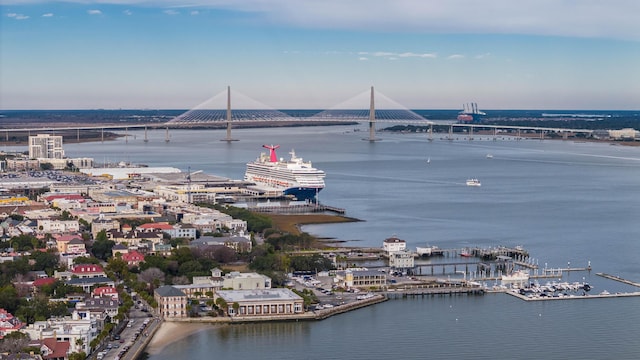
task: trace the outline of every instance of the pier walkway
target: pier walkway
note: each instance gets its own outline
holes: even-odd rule
[[[637,287],[640,287],[640,283],[624,279],[617,276],[604,273],[596,273],[596,275],[609,279],[613,280],[630,285]]]

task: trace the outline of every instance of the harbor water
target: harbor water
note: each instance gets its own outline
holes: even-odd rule
[[[593,272],[571,272],[564,281],[586,281],[594,285],[593,292],[635,291],[639,289],[595,276],[598,271],[640,282],[640,147],[556,140],[520,140],[474,135],[473,142],[462,135],[452,142],[437,137],[429,142],[426,134],[378,133],[379,142],[363,141],[367,130],[362,126],[347,126],[251,129],[234,130],[233,137],[240,141],[224,142],[224,130],[171,130],[171,142],[164,142],[165,130],[148,131],[149,142],[143,142],[143,131],[128,132],[129,137],[108,142],[64,145],[68,157],[91,156],[98,162],[128,162],[195,170],[241,180],[247,162],[257,158],[264,144],[280,144],[279,157],[287,157],[290,149],[326,173],[326,187],[319,195],[322,203],[346,209],[346,214],[363,222],[304,226],[304,230],[320,237],[344,240],[347,246],[380,247],[384,239],[394,235],[407,241],[407,247],[434,245],[444,248],[523,246],[540,268],[593,267]],[[200,358],[233,359],[421,359],[425,358],[488,359],[502,358],[517,359],[636,359],[640,357],[640,298],[526,302],[501,293],[482,296],[423,297],[394,300],[316,322],[272,323],[213,327],[171,344],[150,359]],[[468,178],[479,178],[481,187],[465,186]]]

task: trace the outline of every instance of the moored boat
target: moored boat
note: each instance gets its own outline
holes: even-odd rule
[[[482,185],[481,184],[479,180],[474,178],[470,179],[467,179],[466,181],[466,185],[469,186],[474,186],[478,187]]]

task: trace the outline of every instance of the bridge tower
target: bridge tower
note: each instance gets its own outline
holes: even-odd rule
[[[374,88],[372,85],[371,87],[370,103],[369,124],[369,139],[363,139],[372,142],[379,140],[375,138],[375,125],[376,121],[375,112],[375,107]]]
[[[227,89],[227,99],[226,120],[226,138],[222,140],[225,141],[229,142],[234,141],[239,141],[236,139],[232,139],[231,136],[232,119],[231,104],[231,97],[230,86],[228,86]]]

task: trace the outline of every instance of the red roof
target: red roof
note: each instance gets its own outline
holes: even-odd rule
[[[144,255],[134,250],[131,251],[127,253],[122,253],[122,260],[126,262],[140,262],[144,261]]]
[[[78,194],[60,194],[56,195],[51,195],[44,198],[48,202],[59,199],[74,200],[84,200],[84,197]]]
[[[58,341],[54,338],[46,338],[42,340],[43,345],[47,347],[51,351],[52,352],[42,358],[46,359],[67,358],[70,347],[70,341]]]
[[[62,242],[66,241],[70,241],[74,239],[82,239],[82,237],[78,235],[74,234],[64,234],[56,237],[56,241],[60,241]]]
[[[173,226],[165,222],[161,223],[149,223],[143,224],[137,227],[137,229],[149,229],[168,230],[173,230]]]
[[[105,286],[106,287],[99,287],[95,289],[94,288],[93,294],[97,296],[106,295],[110,295],[117,294],[117,289],[113,287],[109,287]]]
[[[72,273],[76,274],[85,273],[100,273],[104,272],[103,268],[101,266],[94,264],[80,264],[82,265],[78,265],[73,268]]]
[[[45,285],[51,285],[56,282],[57,279],[55,278],[40,278],[33,281],[33,286],[38,287]]]

